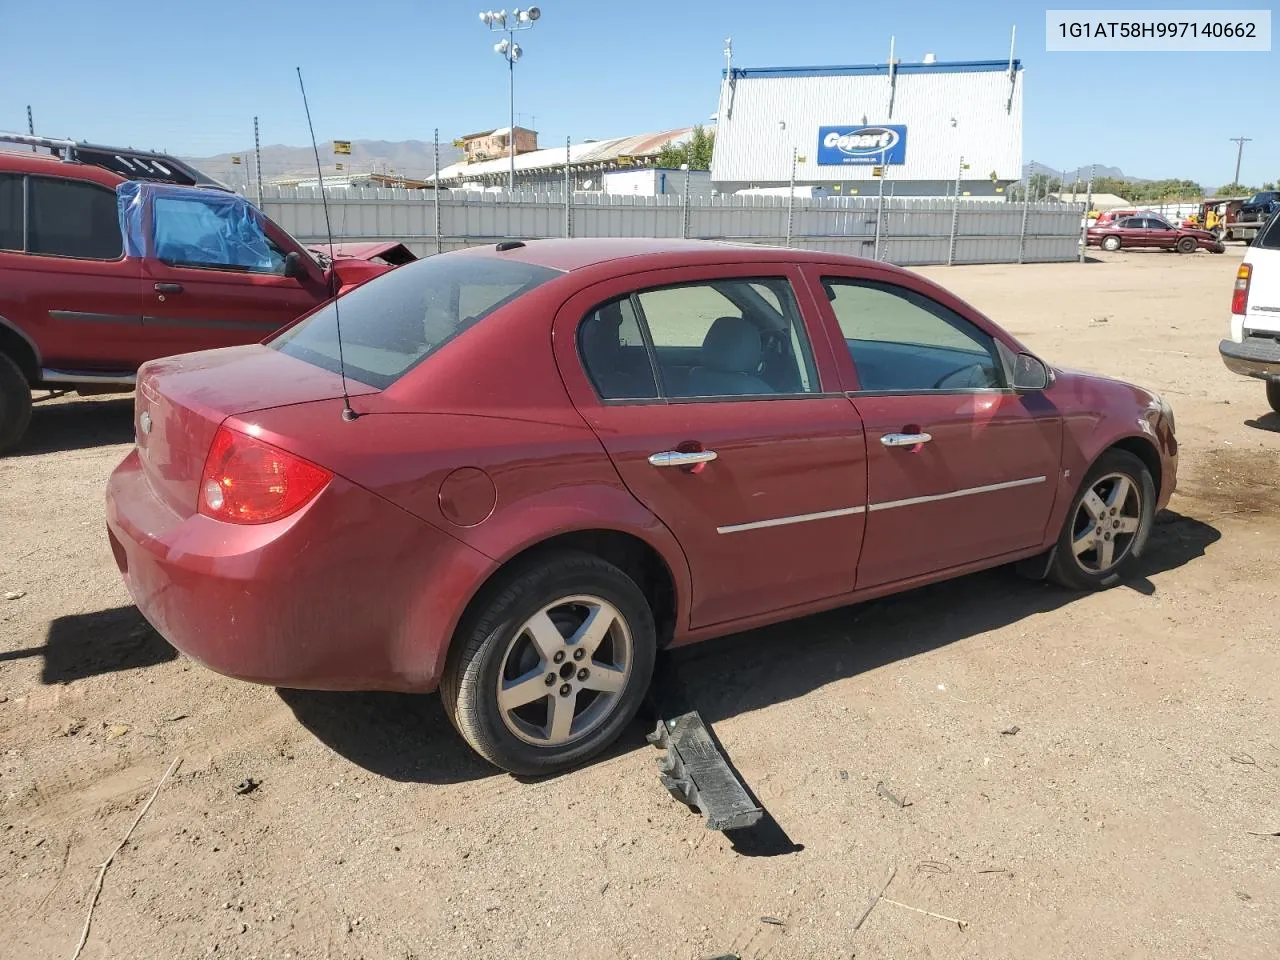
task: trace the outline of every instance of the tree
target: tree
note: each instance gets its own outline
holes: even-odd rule
[[[1047,194],[1061,192],[1061,183],[1059,178],[1041,173],[1034,173],[1029,178],[1029,187],[1030,199],[1034,201],[1044,199]],[[1008,200],[1022,202],[1025,187],[1021,183],[1010,187],[1006,193]]]
[[[709,170],[714,149],[715,133],[706,131],[701,125],[697,125],[693,129],[687,141],[683,144],[667,143],[657,156],[657,164],[662,167],[677,169],[687,162],[691,170]]]
[[[1223,197],[1240,196],[1249,196],[1257,192],[1257,188],[1236,183],[1229,183],[1218,188],[1215,192],[1215,196]]]

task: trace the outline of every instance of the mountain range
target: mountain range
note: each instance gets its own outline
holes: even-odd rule
[[[1077,180],[1086,183],[1091,174],[1096,178],[1104,177],[1129,181],[1135,183],[1148,182],[1149,178],[1141,178],[1126,175],[1120,168],[1101,164],[1085,165],[1075,168],[1057,168],[1044,164],[1032,162],[1023,165],[1023,178],[1037,173],[1046,174],[1052,177],[1064,179],[1068,183],[1073,183]]]
[[[319,149],[323,173],[328,177],[371,172],[396,173],[409,178],[426,178],[434,171],[434,148],[432,142],[417,140],[394,141],[376,140],[353,140],[350,155],[334,155],[332,141],[321,142]],[[315,177],[316,159],[312,146],[298,147],[275,144],[261,148],[263,179],[287,177]],[[206,157],[181,157],[207,174],[230,185],[253,182],[254,159],[252,146],[242,151]],[[444,168],[462,157],[462,151],[446,141],[440,144],[440,167]],[[338,162],[344,166],[342,170],[337,169]]]

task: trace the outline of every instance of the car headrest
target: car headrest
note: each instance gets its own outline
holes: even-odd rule
[[[758,328],[749,321],[741,317],[726,316],[718,318],[713,322],[704,339],[701,350],[701,363],[708,368],[727,373],[755,373],[759,367],[762,351],[762,343]]]
[[[581,349],[588,366],[606,366],[615,362],[621,351],[619,332],[623,319],[619,304],[616,302],[604,305],[586,321],[581,329],[580,340]]]

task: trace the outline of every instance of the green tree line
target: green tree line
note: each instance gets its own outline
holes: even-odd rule
[[[709,170],[714,148],[715,134],[698,125],[694,127],[690,136],[686,143],[681,145],[671,144],[664,146],[657,158],[658,165],[665,168],[677,169],[687,162],[690,170]]]
[[[1093,194],[1113,194],[1136,204],[1149,204],[1193,201],[1207,196],[1204,187],[1196,181],[1181,179],[1167,179],[1141,182],[1109,177],[1096,177],[1091,185]],[[1025,190],[1029,190],[1032,200],[1063,192],[1084,194],[1089,188],[1087,180],[1068,180],[1065,185],[1060,178],[1044,173],[1035,173],[1029,179],[1027,185],[1017,184],[1010,187],[1007,192],[1008,199],[1021,201]],[[1276,182],[1268,181],[1257,187],[1234,183],[1221,186],[1214,191],[1214,195],[1223,197],[1252,195],[1260,190],[1277,190]]]

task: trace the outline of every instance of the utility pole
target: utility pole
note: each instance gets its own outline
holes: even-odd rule
[[[261,209],[263,204],[262,189],[263,183],[259,128],[259,118],[255,115],[254,120],[255,171],[256,179],[256,186],[257,206]]]
[[[1240,170],[1241,166],[1243,147],[1245,142],[1250,142],[1252,138],[1247,137],[1230,138],[1232,142],[1236,142],[1238,146],[1237,159],[1233,184],[1239,185]]]

